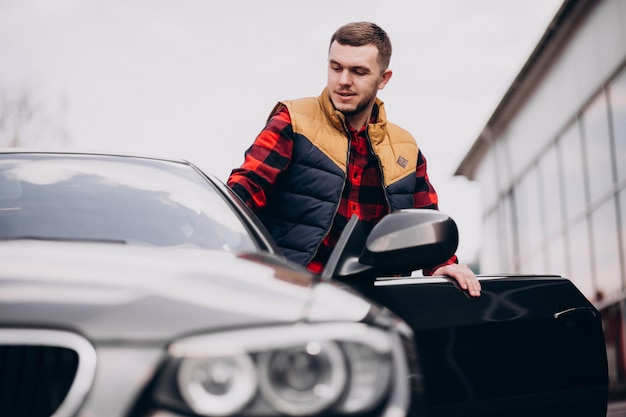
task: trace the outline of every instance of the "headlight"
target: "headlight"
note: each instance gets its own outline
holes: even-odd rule
[[[259,356],[259,370],[261,377],[260,389],[265,399],[279,411],[289,415],[302,415],[318,413],[336,402],[347,383],[347,370],[343,355],[337,344],[330,342],[309,341],[307,343],[264,353]]]
[[[194,411],[201,414],[222,416],[233,413],[241,409],[255,394],[257,382],[254,365],[250,357],[244,354],[233,354],[222,356],[190,358],[181,363],[178,373],[178,384],[181,389],[181,395]]]
[[[328,323],[248,329],[191,337],[174,343],[169,350],[171,358],[160,378],[157,400],[171,408],[204,416],[253,415],[280,415],[303,416],[329,412],[338,415],[362,413],[384,405],[392,391],[406,394],[408,382],[403,354],[398,337],[395,333],[357,323]],[[166,382],[173,379],[177,382],[175,388]]]

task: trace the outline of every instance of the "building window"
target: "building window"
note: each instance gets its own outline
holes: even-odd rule
[[[514,232],[515,228],[515,225],[513,213],[513,201],[512,196],[509,192],[502,200],[502,202],[499,207],[499,216],[502,226],[500,229],[501,235],[496,235],[494,239],[503,239],[504,253],[504,271],[519,271],[516,263],[517,243]]]
[[[620,260],[620,256],[618,244],[618,234],[615,205],[615,199],[610,199],[592,213],[591,222],[593,233],[593,244],[595,275],[597,278],[597,291],[605,295],[617,295],[623,289],[623,283],[621,275]]]
[[[553,145],[539,161],[539,167],[541,192],[542,210],[545,227],[546,237],[552,236],[562,229],[564,222],[562,200],[559,171],[559,164],[556,149]]]
[[[559,235],[549,240],[546,250],[548,267],[545,272],[548,274],[552,274],[564,276],[570,276],[567,266],[565,255],[564,239],[563,235]]]
[[[621,242],[622,256],[622,260],[624,264],[624,267],[626,267],[626,188],[623,188],[619,194],[619,201],[620,213],[619,211],[621,230]]]
[[[484,207],[495,207],[497,203],[498,193],[499,188],[498,179],[495,157],[495,152],[492,148],[487,154],[484,159],[482,164],[479,168],[477,174],[480,178],[481,195]]]
[[[568,243],[569,252],[568,257],[570,265],[569,271],[571,279],[582,293],[589,299],[595,299],[595,288],[593,282],[592,271],[590,262],[591,258],[589,239],[589,233],[586,218],[583,218],[578,222],[569,230]]]
[[[584,212],[585,208],[585,189],[583,163],[581,143],[579,128],[578,123],[574,122],[563,134],[558,141],[558,148],[562,169],[563,187],[567,216],[567,220],[571,222],[574,218]]]
[[[606,94],[602,93],[598,95],[584,112],[582,116],[582,123],[584,135],[584,152],[586,156],[587,166],[587,175],[590,193],[590,198],[591,202],[595,202],[608,193],[612,191],[613,185],[612,151],[609,130],[609,122]]]
[[[485,236],[489,237],[483,240],[483,245],[480,252],[481,256],[480,263],[481,269],[481,273],[495,273],[502,272],[502,264],[503,254],[501,251],[503,237],[499,230],[498,221],[498,210],[493,210],[484,220]]]
[[[499,187],[498,191],[503,192],[509,189],[513,180],[511,177],[511,164],[508,151],[509,147],[509,141],[505,132],[495,143],[494,146],[495,163],[498,183]]]
[[[611,114],[612,127],[615,149],[615,160],[617,171],[619,181],[626,180],[626,70],[623,70],[619,76],[609,87],[609,95]]]
[[[523,274],[546,274],[547,269],[546,264],[546,255],[545,251],[540,248],[536,248],[536,249],[529,253],[523,256],[520,260],[520,265],[519,272]]]
[[[537,169],[534,165],[526,174],[514,190],[515,196],[515,209],[517,224],[517,231],[519,239],[519,254],[521,258],[525,258],[530,252],[535,252],[542,240],[542,220],[539,203],[539,182]]]

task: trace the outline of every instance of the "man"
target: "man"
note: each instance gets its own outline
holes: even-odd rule
[[[356,22],[340,27],[332,37],[329,46],[327,86],[319,97],[280,102],[276,105],[265,127],[247,151],[242,166],[232,171],[227,183],[260,218],[286,257],[303,265],[315,272],[321,272],[347,221],[354,214],[372,226],[391,210],[406,208],[420,208],[437,209],[438,197],[428,178],[425,159],[411,134],[386,120],[383,102],[377,98],[377,91],[384,88],[393,74],[388,67],[391,55],[391,43],[386,33],[377,25],[367,22]],[[480,296],[480,283],[467,265],[459,265],[455,255],[448,262],[423,273],[453,277],[471,296]]]

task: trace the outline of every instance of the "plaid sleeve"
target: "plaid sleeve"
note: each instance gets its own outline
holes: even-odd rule
[[[416,183],[414,193],[414,208],[433,209],[438,209],[438,197],[434,188],[429,180],[427,172],[427,163],[426,159],[420,150],[418,154],[418,158],[416,170]]]
[[[290,163],[293,147],[291,121],[287,108],[282,106],[271,116],[266,125],[246,152],[243,164],[232,171],[227,181],[227,185],[255,212],[265,206],[267,199],[267,195],[279,174],[285,170]]]
[[[414,200],[415,208],[432,209],[438,209],[438,197],[436,192],[429,180],[427,172],[427,163],[426,159],[420,150],[418,155],[418,159],[416,173],[416,184],[414,194]],[[432,268],[425,268],[422,273],[427,276],[431,276],[438,268],[449,264],[458,263],[458,259],[456,255],[453,255],[449,260]]]

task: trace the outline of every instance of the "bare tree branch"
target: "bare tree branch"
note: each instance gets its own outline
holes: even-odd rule
[[[68,144],[69,138],[65,124],[66,104],[63,96],[59,99],[44,99],[42,94],[37,95],[27,88],[17,88],[9,89],[0,87],[0,147],[12,147],[35,146],[44,144],[48,146],[63,146]]]

